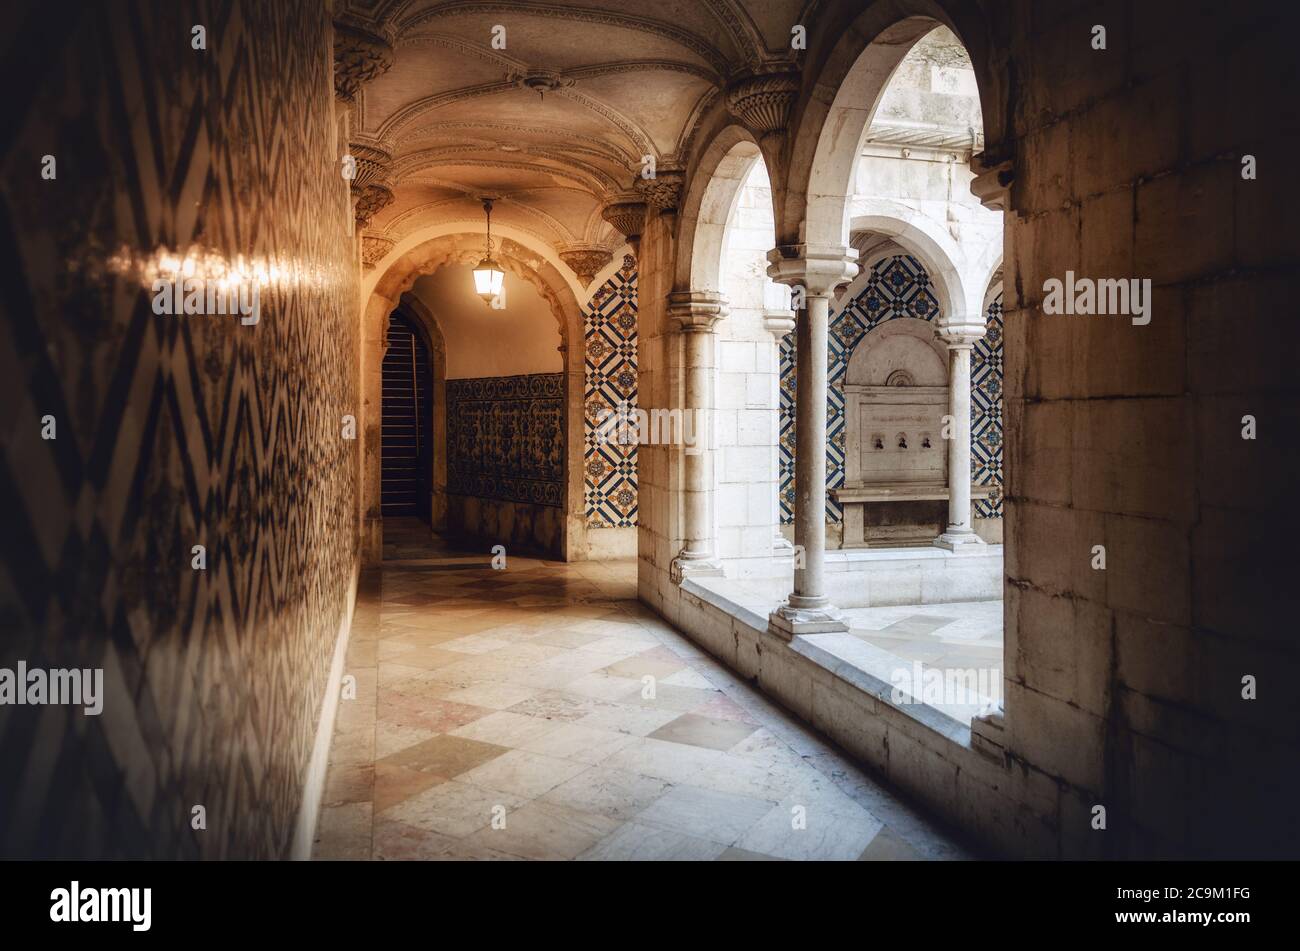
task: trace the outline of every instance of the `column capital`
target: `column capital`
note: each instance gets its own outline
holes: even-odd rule
[[[804,244],[778,246],[767,253],[767,276],[777,283],[803,287],[808,297],[827,297],[840,285],[848,283],[858,274],[857,250],[843,246],[815,246]]]
[[[633,190],[614,195],[604,202],[601,211],[602,219],[624,236],[633,250],[634,254],[639,255],[639,242],[644,226],[647,213],[647,203],[639,193]]]
[[[668,296],[668,313],[670,318],[676,322],[684,332],[708,332],[712,330],[717,321],[727,314],[726,298],[716,292],[686,290],[671,292]]]
[[[986,322],[983,314],[978,315],[957,315],[941,317],[936,322],[935,336],[950,349],[968,349],[986,334]]]
[[[578,277],[584,288],[588,288],[597,274],[609,264],[614,254],[604,246],[574,243],[562,246],[559,252],[559,257]]]
[[[778,340],[793,331],[795,327],[795,311],[786,309],[770,309],[764,311],[762,321],[764,328]]]
[[[725,91],[728,111],[737,118],[752,132],[759,136],[788,130],[790,112],[797,98],[801,83],[801,74],[792,64],[784,63],[765,68],[734,79]]]
[[[358,25],[336,20],[334,26],[334,81],[336,98],[344,102],[353,102],[362,85],[369,82],[388,71],[393,64],[395,57],[394,48],[387,37]]]
[[[661,213],[674,213],[680,202],[685,182],[685,175],[682,169],[670,166],[665,166],[657,169],[653,178],[638,178],[634,185],[649,206],[656,208]]]
[[[395,244],[394,240],[381,235],[367,233],[362,235],[362,260],[365,270],[371,270],[391,251]]]

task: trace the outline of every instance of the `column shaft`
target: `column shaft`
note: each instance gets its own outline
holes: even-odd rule
[[[796,552],[793,593],[788,602],[793,608],[819,608],[828,605],[824,584],[826,469],[827,370],[829,298],[810,294],[806,299],[806,308],[796,326],[796,404],[795,541],[801,550]]]
[[[710,512],[709,505],[712,486],[711,446],[709,441],[707,417],[712,403],[711,397],[713,336],[711,329],[692,328],[684,331],[685,385],[683,432],[694,437],[695,445],[684,447],[684,547],[680,555],[683,560],[705,560],[712,555]]]
[[[948,451],[949,485],[949,510],[947,534],[962,534],[971,532],[971,450],[970,399],[971,345],[959,345],[950,348],[949,411],[953,418],[953,429]]]

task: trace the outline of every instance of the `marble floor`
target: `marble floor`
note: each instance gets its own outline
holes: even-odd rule
[[[946,834],[794,719],[708,657],[636,600],[634,561],[564,564],[511,556],[504,571],[491,568],[489,554],[460,552],[431,540],[408,524],[389,526],[385,564],[363,576],[345,670],[356,679],[356,698],[341,701],[314,852],[317,859],[579,859],[794,860],[960,859],[973,857]]]

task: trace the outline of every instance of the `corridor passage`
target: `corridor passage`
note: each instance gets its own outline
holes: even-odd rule
[[[970,857],[960,846],[797,722],[701,652],[636,600],[634,561],[559,563],[511,556],[503,570],[492,569],[490,554],[442,550],[415,541],[411,524],[386,525],[386,561],[364,577],[345,668],[357,681],[356,699],[342,701],[313,857],[396,859],[949,859]]]

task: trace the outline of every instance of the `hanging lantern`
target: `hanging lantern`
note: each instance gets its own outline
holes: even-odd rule
[[[504,272],[499,264],[493,257],[493,244],[491,236],[491,213],[494,199],[484,198],[483,203],[487,221],[487,240],[485,257],[474,267],[473,274],[476,294],[489,306],[500,295],[504,280]]]

